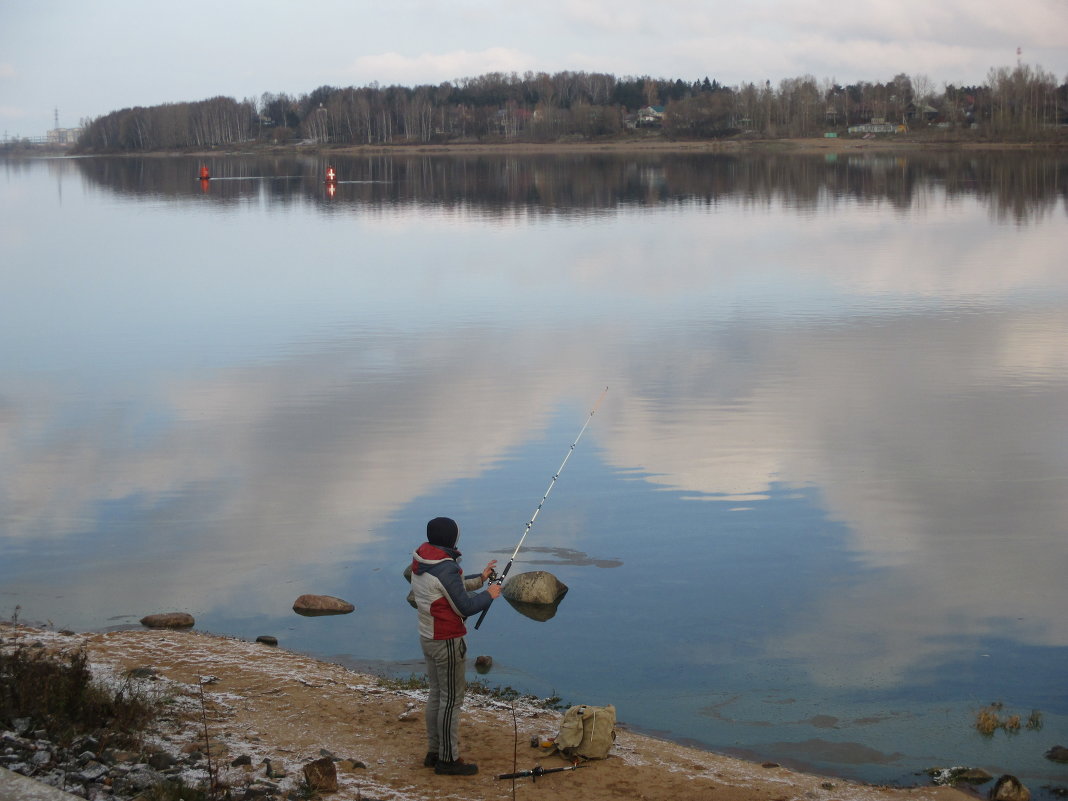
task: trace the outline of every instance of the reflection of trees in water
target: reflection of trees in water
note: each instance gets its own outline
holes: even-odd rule
[[[1068,158],[1036,154],[923,153],[820,156],[785,155],[579,154],[542,155],[377,155],[337,158],[315,155],[303,157],[133,158],[93,158],[75,162],[93,182],[125,194],[200,199],[226,203],[265,197],[273,202],[313,201],[327,210],[352,205],[400,206],[429,204],[437,207],[476,209],[480,214],[506,216],[515,212],[565,214],[690,202],[780,203],[790,208],[811,209],[844,200],[864,203],[885,202],[906,210],[931,186],[941,186],[949,197],[973,195],[989,202],[993,216],[1022,222],[1049,212],[1059,199],[1068,198]],[[201,162],[210,167],[212,180],[204,184],[197,179]],[[331,188],[325,179],[327,165],[336,168],[339,181]]]
[[[247,158],[235,157],[221,158],[165,157],[151,156],[147,157],[108,157],[80,159],[75,162],[82,173],[95,183],[125,195],[162,198],[189,199],[203,198],[227,204],[263,197],[279,202],[297,201],[310,194],[310,185],[322,179],[318,160],[306,158]],[[208,166],[212,179],[206,183],[198,180],[201,165]]]
[[[976,180],[976,192],[981,197],[989,199],[992,215],[999,221],[1009,219],[1019,222],[1026,222],[1034,218],[1052,213],[1059,198],[1068,205],[1068,160],[1060,159],[1046,163],[1045,170],[1028,165],[1027,161],[1021,161],[1018,169],[1002,169],[992,170],[985,164],[972,162],[972,173],[983,174],[986,180]]]

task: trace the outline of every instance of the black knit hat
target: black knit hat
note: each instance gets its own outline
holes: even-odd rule
[[[452,548],[455,546],[459,533],[458,527],[454,520],[446,517],[438,517],[429,521],[427,525],[427,541],[434,545]]]

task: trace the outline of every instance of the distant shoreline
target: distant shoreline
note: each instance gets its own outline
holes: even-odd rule
[[[802,154],[837,153],[865,151],[943,151],[966,150],[1019,151],[1068,150],[1068,141],[1034,143],[947,141],[907,138],[898,139],[890,138],[868,139],[842,137],[820,138],[724,140],[670,140],[662,138],[577,142],[533,143],[471,143],[411,145],[303,146],[296,146],[297,151],[311,151],[325,154],[358,155],[373,153],[436,155],[495,154],[544,155],[587,153],[620,154],[678,153],[683,154],[718,153],[757,153]]]
[[[889,135],[868,139],[850,136],[793,138],[739,138],[716,140],[673,140],[657,135],[596,140],[537,142],[487,142],[465,141],[438,143],[413,143],[346,145],[292,143],[278,144],[258,142],[240,146],[170,150],[76,153],[69,149],[28,148],[4,152],[0,154],[18,157],[69,155],[88,157],[205,157],[315,154],[345,156],[382,155],[408,156],[467,155],[520,155],[607,154],[620,155],[721,153],[726,154],[756,153],[805,155],[868,152],[1068,152],[1068,132],[1044,140],[1028,141],[992,141],[959,137],[953,138],[922,134]]]

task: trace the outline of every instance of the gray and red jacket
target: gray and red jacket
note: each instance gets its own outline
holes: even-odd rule
[[[480,588],[484,582],[480,573],[464,576],[457,560],[461,555],[458,550],[426,542],[413,553],[411,584],[419,615],[419,631],[421,637],[437,640],[453,639],[464,636],[467,632],[464,622],[466,618],[487,608],[493,599],[486,593],[473,593],[468,591]]]

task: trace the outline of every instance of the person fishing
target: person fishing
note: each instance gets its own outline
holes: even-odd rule
[[[491,560],[480,573],[465,576],[458,563],[462,554],[456,547],[460,530],[455,521],[446,517],[437,517],[427,522],[427,541],[414,550],[411,568],[413,593],[418,611],[418,628],[429,680],[429,690],[425,714],[428,746],[424,766],[433,767],[439,775],[475,775],[478,771],[477,765],[460,758],[459,719],[466,688],[466,618],[487,609],[502,591],[499,583],[491,583],[484,592],[477,592],[494,573],[496,560]]]

